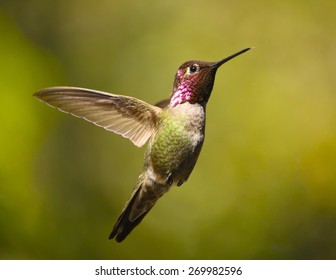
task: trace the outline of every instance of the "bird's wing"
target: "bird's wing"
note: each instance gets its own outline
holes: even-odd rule
[[[165,99],[163,100],[162,100],[156,103],[155,106],[156,106],[163,109],[164,108],[170,103],[170,99]]]
[[[121,135],[126,138],[130,139],[135,145],[139,147],[143,146],[154,132],[155,126],[159,118],[160,108],[151,105],[138,99],[132,97],[116,95],[99,91],[89,89],[73,87],[54,87],[44,89],[34,94],[38,98],[49,105],[62,111],[84,119],[97,125]]]

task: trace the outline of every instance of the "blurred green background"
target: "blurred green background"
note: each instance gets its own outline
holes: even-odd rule
[[[1,102],[0,119],[2,125],[0,163],[0,259],[336,259],[336,35],[336,1],[261,1],[190,1],[125,1],[35,0],[23,1],[1,0],[0,5],[0,80]],[[214,90],[207,108],[206,141],[198,162],[188,182],[180,188],[174,188],[161,199],[139,227],[120,245],[107,239],[111,229],[133,188],[141,169],[144,149],[137,149],[130,141],[44,105],[31,96],[36,91],[47,86],[66,85],[86,87],[137,97],[152,104],[169,96],[175,72],[181,63],[190,59],[216,61],[246,47],[256,48],[230,62],[218,71]]]

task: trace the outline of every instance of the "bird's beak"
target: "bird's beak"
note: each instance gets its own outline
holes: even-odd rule
[[[211,67],[215,68],[216,69],[220,67],[222,65],[235,57],[240,55],[251,49],[252,48],[246,48],[242,50],[223,59],[219,61],[212,64]]]

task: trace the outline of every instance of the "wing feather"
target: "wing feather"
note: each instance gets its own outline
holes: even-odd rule
[[[126,96],[117,95],[89,89],[73,87],[54,87],[44,89],[34,94],[38,98],[49,105],[62,111],[84,119],[88,121],[131,140],[136,146],[140,147],[144,145],[154,132],[155,126],[159,119],[159,115],[162,109],[135,98]]]

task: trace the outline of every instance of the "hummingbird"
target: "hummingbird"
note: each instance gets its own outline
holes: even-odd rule
[[[108,93],[100,91],[76,87],[54,87],[42,89],[34,94],[40,100],[62,111],[84,119],[107,130],[123,136],[139,147],[148,142],[145,152],[142,172],[138,178],[136,185],[129,199],[126,203],[110,234],[109,239],[114,239],[118,242],[122,242],[150,211],[160,197],[170,190],[171,186],[180,186],[187,181],[196,163],[204,141],[206,117],[206,106],[213,88],[216,73],[219,67],[235,57],[244,53],[251,48],[247,48],[216,62],[209,62],[194,60],[183,63],[178,69],[176,73],[170,98],[153,105],[133,97]]]

